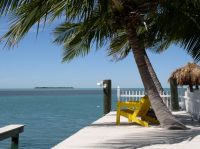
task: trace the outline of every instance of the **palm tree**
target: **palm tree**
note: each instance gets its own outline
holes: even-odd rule
[[[6,38],[9,46],[12,46],[18,42],[27,32],[33,25],[37,23],[39,28],[40,23],[44,18],[44,21],[49,20],[53,21],[54,19],[59,17],[64,14],[66,17],[65,23],[57,28],[55,33],[58,37],[55,41],[64,45],[64,60],[70,60],[80,55],[85,55],[89,52],[91,44],[95,41],[97,46],[101,46],[107,41],[112,40],[119,30],[121,30],[125,32],[137,65],[145,88],[157,117],[163,127],[170,129],[185,129],[185,126],[175,119],[175,118],[167,108],[163,102],[157,90],[148,68],[147,63],[145,58],[146,54],[145,49],[145,39],[140,34],[140,29],[144,27],[143,22],[150,13],[157,12],[157,7],[159,3],[156,1],[151,2],[147,1],[133,1],[129,0],[125,1],[118,0],[106,1],[108,0],[91,1],[85,0],[81,1],[75,0],[69,1],[59,0],[49,0],[45,1],[41,0],[30,1],[22,5],[15,11],[13,24],[10,29],[3,38]],[[81,26],[76,24],[77,21],[81,24]]]

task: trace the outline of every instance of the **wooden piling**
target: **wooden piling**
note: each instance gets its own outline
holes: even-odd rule
[[[176,80],[172,79],[170,79],[170,83],[171,97],[171,110],[174,111],[178,111],[179,110],[179,106],[178,93],[177,85]]]
[[[13,144],[18,145],[19,143],[19,134],[17,134],[11,138],[12,145]]]
[[[111,97],[112,99],[111,94],[111,80],[103,80],[103,86],[104,100],[104,114],[106,114],[110,112],[111,110]]]

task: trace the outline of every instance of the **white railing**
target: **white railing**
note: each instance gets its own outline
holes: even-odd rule
[[[121,90],[119,86],[118,85],[117,91],[117,95],[118,101],[139,101],[140,98],[144,96],[145,96],[145,92],[144,91],[136,90]],[[163,101],[166,105],[169,109],[171,104],[170,102],[171,94],[170,96],[169,92],[163,92],[161,93],[160,94],[161,98],[162,96]]]
[[[188,89],[185,93],[184,100],[185,98],[185,103],[186,111],[191,114],[194,119],[200,120],[200,90],[194,90],[194,92],[190,92]]]
[[[200,122],[200,90],[194,90],[194,92],[190,92],[189,90],[185,91],[185,92],[184,96],[180,95],[179,98],[180,100],[179,105],[182,110],[186,110],[187,112],[191,114],[194,119],[198,119]],[[117,91],[117,95],[118,101],[139,101],[139,99],[145,95],[145,92],[141,90],[122,90],[118,85]],[[160,93],[161,98],[162,96],[163,101],[170,110],[171,106],[171,97],[170,93],[166,91],[167,92]]]

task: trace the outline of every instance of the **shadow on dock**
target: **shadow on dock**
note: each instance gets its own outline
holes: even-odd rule
[[[179,114],[175,115],[181,122],[191,129],[185,130],[168,130],[161,128],[158,126],[147,128],[143,128],[140,126],[135,126],[137,127],[132,129],[137,129],[137,131],[133,132],[134,133],[129,133],[129,135],[123,136],[114,139],[108,140],[103,143],[99,146],[102,146],[97,148],[102,148],[117,149],[115,148],[125,149],[129,148],[133,149],[145,147],[145,146],[148,147],[152,145],[161,144],[174,144],[183,142],[188,143],[194,138],[199,135],[200,135],[200,123],[197,121],[193,121],[191,117],[188,115],[184,115]],[[94,124],[90,125],[98,128],[99,127],[111,127],[115,126],[117,127],[115,123],[99,123],[98,124]],[[129,125],[130,127],[130,124],[126,123],[122,123],[121,126],[124,126]],[[140,129],[142,130],[140,132],[139,129]],[[160,149],[163,147],[159,148]]]
[[[146,132],[145,135],[141,135],[141,133],[133,133],[132,135],[113,140],[109,140],[109,141],[103,144],[102,143],[102,148],[107,148],[114,149],[119,148],[121,149],[126,148],[130,148],[134,149],[147,146],[158,144],[173,144],[182,142],[187,140],[188,142],[192,140],[195,136],[200,135],[200,130],[195,130],[177,131],[172,131],[166,132],[166,130],[158,130],[156,131]]]

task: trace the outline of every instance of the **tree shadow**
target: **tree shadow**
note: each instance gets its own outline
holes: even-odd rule
[[[137,130],[138,131],[133,131],[129,133],[127,134],[129,135],[124,135],[116,137],[116,139],[107,140],[98,145],[98,148],[103,148],[116,149],[120,148],[121,149],[129,148],[134,149],[147,146],[159,144],[174,144],[186,141],[190,142],[193,138],[199,135],[200,135],[200,125],[198,121],[192,121],[192,118],[188,115],[176,115],[177,118],[190,129],[186,130],[168,130],[161,128],[158,126],[148,128],[144,128],[141,126],[135,126]],[[111,127],[116,126],[115,122],[110,122],[112,123],[104,123],[92,124],[92,127]],[[119,127],[121,126],[125,128],[127,124],[128,125],[130,126],[130,124],[126,123],[121,123]],[[140,132],[140,127],[143,128]]]
[[[129,148],[134,149],[147,146],[158,144],[173,144],[182,142],[188,140],[186,141],[191,141],[195,136],[200,135],[200,130],[191,130],[193,129],[183,131],[167,130],[161,129],[163,130],[154,130],[143,133],[133,133],[128,136],[124,137],[124,136],[117,138],[119,139],[109,140],[107,141],[102,144],[102,148],[106,148],[109,147],[114,149],[118,148],[122,149],[125,148]]]
[[[200,125],[199,121],[195,121],[192,117],[193,116],[185,115],[175,115],[176,118],[180,120],[183,124],[188,126],[191,127],[189,126],[194,127],[200,127]]]

